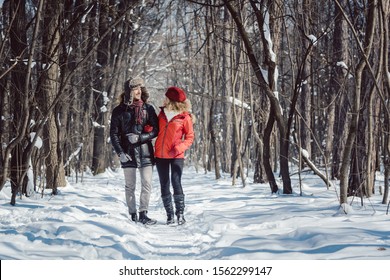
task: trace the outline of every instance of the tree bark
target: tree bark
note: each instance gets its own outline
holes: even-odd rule
[[[26,2],[22,0],[18,1],[6,1],[3,5],[9,7],[9,17],[11,21],[10,36],[10,45],[12,58],[18,61],[11,73],[11,77],[10,94],[13,100],[14,104],[12,105],[14,117],[11,126],[11,136],[12,140],[7,147],[5,151],[3,169],[0,187],[0,191],[3,187],[10,169],[10,178],[12,191],[11,204],[15,206],[16,194],[20,191],[23,180],[23,176],[27,170],[27,163],[23,162],[23,148],[26,144],[26,129],[30,118],[29,113],[27,92],[29,75],[24,73],[30,73],[26,65],[20,62],[26,57],[27,49],[27,38],[26,29],[27,21],[24,7]],[[11,156],[11,162],[7,159]]]
[[[335,26],[332,47],[332,57],[331,74],[329,88],[330,89],[329,96],[328,124],[325,154],[327,159],[331,159],[331,177],[334,179],[339,176],[340,158],[340,153],[343,149],[343,138],[344,127],[346,120],[346,111],[345,101],[349,69],[344,67],[344,64],[347,68],[349,63],[348,56],[348,49],[347,24],[339,7],[335,5],[334,10]],[[340,0],[340,5],[344,8],[346,4],[346,0]]]
[[[57,188],[66,186],[65,174],[63,164],[63,159],[58,155],[59,146],[59,133],[55,117],[55,111],[52,111],[51,108],[58,94],[60,94],[59,79],[59,63],[60,37],[59,28],[61,11],[63,11],[63,5],[55,0],[51,0],[46,2],[44,9],[44,25],[45,29],[42,43],[43,49],[43,63],[47,67],[43,73],[41,83],[42,105],[44,114],[48,117],[43,132],[46,169],[46,187],[52,190],[52,194],[57,194]]]
[[[381,26],[383,31],[382,35],[383,43],[383,49],[382,47],[384,61],[382,65],[384,78],[383,80],[384,90],[384,100],[390,100],[390,84],[389,65],[388,46],[389,48],[389,35],[390,37],[389,27],[388,23],[390,18],[390,2],[386,0],[379,0],[379,6],[380,20],[382,21]],[[382,142],[383,157],[384,173],[384,189],[382,201],[382,204],[387,204],[389,194],[390,182],[390,117],[389,110],[384,109],[386,110],[382,110],[383,114],[383,128],[384,132],[382,134],[383,139]],[[385,102],[383,102],[382,106],[386,106]]]
[[[360,60],[355,71],[355,88],[352,105],[351,111],[351,115],[352,115],[345,147],[342,157],[342,162],[340,170],[340,204],[347,203],[348,190],[349,168],[351,163],[352,155],[352,151],[356,142],[356,138],[357,132],[359,125],[359,114],[361,102],[362,84],[362,77],[364,69],[367,65],[365,57],[369,57],[369,52],[370,54],[374,31],[373,33],[374,24],[375,20],[374,15],[376,0],[369,0],[368,10],[367,25],[365,34],[364,51],[361,55]]]

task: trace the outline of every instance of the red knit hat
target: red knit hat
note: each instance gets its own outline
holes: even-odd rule
[[[186,95],[184,91],[180,88],[176,87],[169,87],[165,95],[172,101],[180,102],[184,102],[186,99]]]

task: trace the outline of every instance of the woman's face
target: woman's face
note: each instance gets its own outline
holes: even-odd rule
[[[165,97],[164,101],[163,102],[163,106],[166,106],[169,102],[170,101],[168,97]]]
[[[140,86],[138,86],[133,88],[132,88],[131,92],[133,96],[133,100],[137,101],[141,99],[142,91]]]

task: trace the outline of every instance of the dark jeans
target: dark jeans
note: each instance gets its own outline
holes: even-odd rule
[[[156,167],[158,172],[161,189],[161,196],[163,197],[171,194],[170,189],[170,183],[172,183],[173,191],[173,195],[182,195],[183,193],[181,182],[182,173],[184,164],[184,158],[176,159],[166,159],[156,158]]]

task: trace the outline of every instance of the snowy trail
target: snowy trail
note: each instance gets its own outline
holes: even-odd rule
[[[209,236],[208,233],[210,229],[208,224],[204,221],[204,213],[205,211],[203,202],[196,205],[196,196],[200,199],[205,199],[196,192],[192,193],[185,190],[186,198],[186,204],[185,215],[187,222],[183,225],[165,225],[166,215],[160,196],[159,184],[156,171],[153,180],[153,191],[150,203],[149,216],[157,220],[157,225],[145,226],[141,224],[135,224],[129,221],[129,227],[135,227],[139,238],[139,242],[144,244],[145,248],[142,251],[142,258],[149,259],[195,259],[204,258],[208,259],[213,257],[212,249],[213,245],[217,242],[220,236]],[[202,182],[197,182],[189,175],[183,174],[183,181],[184,188],[189,184],[197,185],[202,189]],[[124,197],[123,200],[124,207],[121,211],[126,212]],[[122,179],[118,179],[118,184],[123,183]],[[137,197],[139,197],[139,188],[137,188]]]
[[[161,200],[157,172],[153,173],[153,188],[148,215],[158,221],[153,227],[130,222],[124,195],[124,182],[122,170],[115,172],[109,171],[98,176],[86,175],[82,182],[76,183],[73,178],[68,178],[69,186],[60,190],[59,195],[52,197],[49,192],[42,197],[38,192],[28,198],[18,199],[15,208],[9,205],[10,189],[7,185],[0,193],[0,259],[52,259],[121,260],[125,259],[168,260],[198,260],[241,259],[245,260],[280,259],[390,259],[389,216],[385,214],[387,205],[380,205],[381,197],[377,194],[362,208],[358,200],[353,202],[348,216],[338,210],[338,201],[335,190],[327,190],[321,181],[311,174],[304,178],[304,195],[271,195],[267,184],[248,184],[245,188],[231,185],[231,177],[215,180],[214,175],[201,173],[190,168],[183,171],[183,186],[186,196],[185,216],[188,223],[181,226],[165,226],[166,216]],[[299,190],[293,178],[295,192]]]
[[[102,197],[106,197],[108,202],[115,202],[111,206],[110,217],[111,221],[107,221],[107,223],[112,223],[112,228],[102,223],[101,228],[107,235],[120,236],[119,241],[117,245],[124,254],[119,258],[144,259],[163,259],[188,258],[199,254],[199,233],[193,231],[191,216],[190,214],[186,215],[187,220],[191,221],[182,226],[169,226],[165,225],[165,212],[160,197],[158,179],[154,173],[153,192],[151,198],[149,212],[149,216],[158,220],[157,225],[146,226],[139,223],[136,224],[129,219],[124,195],[123,178],[119,172],[107,182],[107,188],[100,190],[98,196]],[[140,188],[137,186],[136,194],[138,200]],[[110,207],[106,204],[103,208],[107,211]],[[126,253],[134,251],[134,246],[138,251],[131,254]]]

